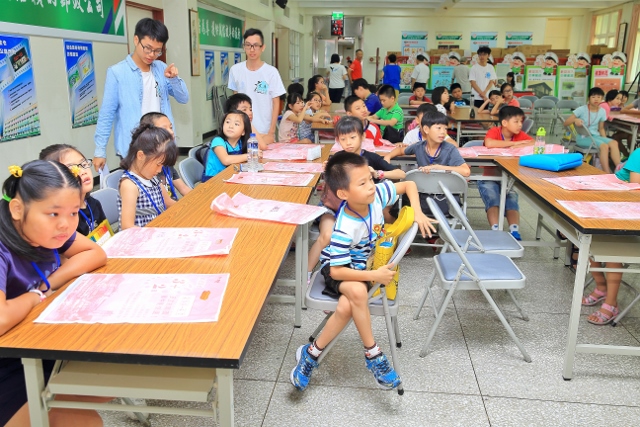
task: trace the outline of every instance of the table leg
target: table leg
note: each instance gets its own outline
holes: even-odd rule
[[[632,132],[630,144],[629,149],[629,154],[633,153],[633,150],[634,152],[637,141],[638,126],[637,125],[633,125],[635,126],[632,126]]]
[[[578,233],[579,249],[579,253],[575,276],[573,297],[572,302],[569,323],[567,343],[563,373],[563,378],[568,381],[572,378],[576,347],[581,308],[582,298],[584,291],[584,286],[589,260],[589,253],[592,236],[588,234],[582,234]]]
[[[47,411],[41,398],[41,394],[44,390],[45,384],[42,360],[38,359],[21,359],[24,369],[28,400],[29,404],[29,413],[32,427],[49,427],[49,420]]]
[[[221,427],[234,427],[234,405],[233,382],[233,369],[216,369],[217,383],[217,406],[218,422]]]
[[[298,226],[296,233],[296,240],[295,261],[296,265],[295,272],[295,309],[294,327],[301,327],[301,317],[303,301],[303,290],[305,289],[307,274],[307,268],[308,260],[307,256],[308,252],[308,224],[303,224]]]
[[[498,229],[503,231],[504,223],[504,219],[506,207],[506,199],[508,187],[508,177],[506,172],[502,170],[501,180],[500,201],[499,210]]]
[[[319,144],[319,132],[320,131],[316,130],[314,132],[314,142],[317,144]]]
[[[457,121],[457,142],[458,146],[460,146],[461,132],[461,122],[459,121]]]

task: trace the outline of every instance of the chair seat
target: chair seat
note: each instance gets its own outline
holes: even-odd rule
[[[517,258],[522,257],[524,253],[524,249],[520,243],[509,233],[505,231],[485,230],[474,231],[483,246],[486,253],[492,253],[504,255],[513,258]],[[451,231],[458,246],[464,247],[470,235],[469,231],[462,229],[456,229]],[[478,252],[478,249],[471,244],[468,249],[468,253]]]
[[[488,289],[519,289],[525,286],[526,278],[510,258],[499,254],[475,253],[466,253],[467,259],[483,284]],[[440,278],[443,284],[443,288],[448,289],[454,281],[462,262],[457,253],[447,253],[437,255],[433,258]],[[468,275],[463,274],[457,287],[462,290],[477,289],[477,286]]]

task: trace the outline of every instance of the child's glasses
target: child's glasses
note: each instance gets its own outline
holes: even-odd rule
[[[82,162],[78,164],[67,164],[66,166],[71,169],[72,167],[76,166],[83,169],[87,169],[91,168],[92,164],[92,159],[87,159]]]

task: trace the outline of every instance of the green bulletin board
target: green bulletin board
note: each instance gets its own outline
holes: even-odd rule
[[[242,49],[243,38],[242,40],[244,21],[225,15],[220,14],[203,8],[198,8],[198,13],[200,22],[199,25],[200,29],[199,40],[201,45],[233,48]]]

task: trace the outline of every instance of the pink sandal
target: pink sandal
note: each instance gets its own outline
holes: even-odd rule
[[[609,323],[616,318],[619,313],[619,309],[618,308],[605,303],[603,303],[600,310],[596,311],[591,315],[596,317],[595,321],[587,317],[588,322],[595,325],[605,325]],[[602,313],[602,309],[603,309],[608,311],[612,313],[610,315],[603,312]]]
[[[582,299],[582,305],[585,306],[593,306],[600,302],[601,301],[605,300],[607,293],[599,290],[597,287],[592,293]]]

